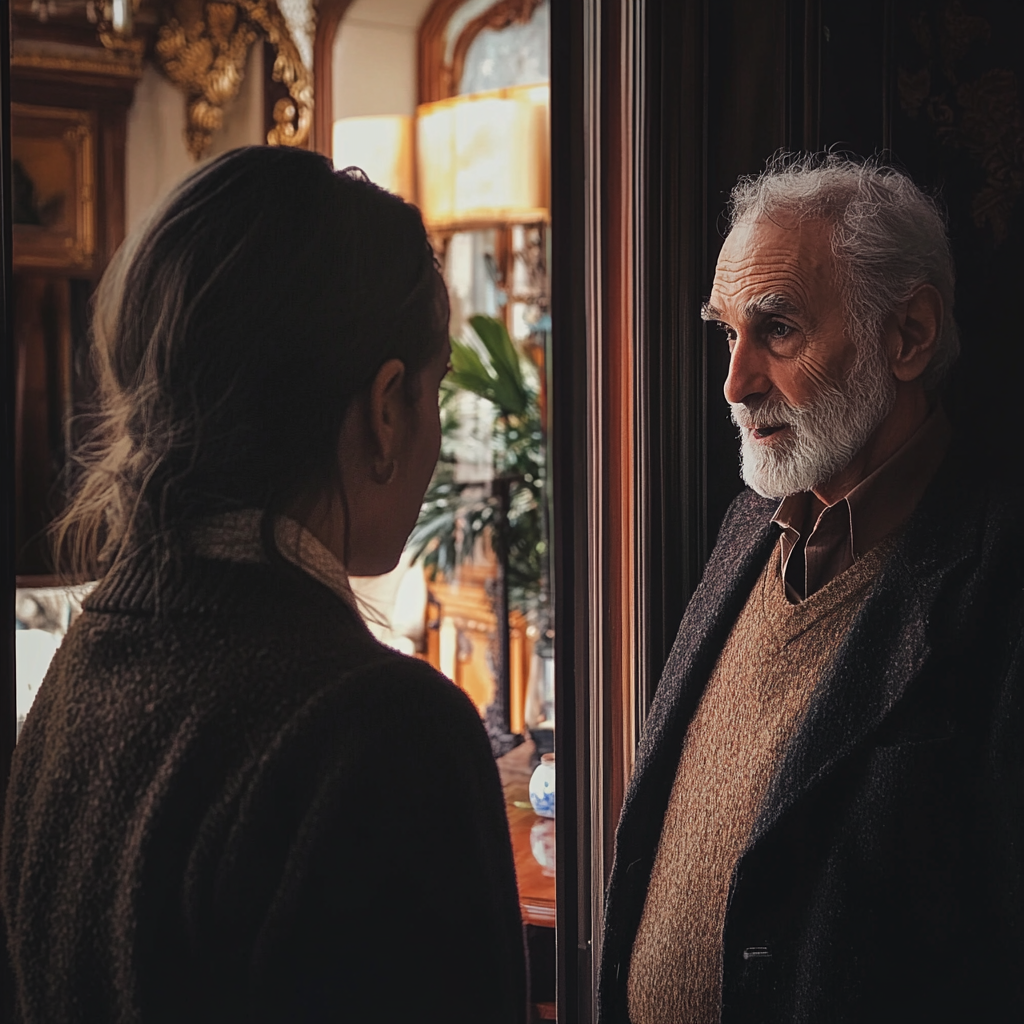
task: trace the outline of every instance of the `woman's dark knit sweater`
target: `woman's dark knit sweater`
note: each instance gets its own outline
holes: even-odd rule
[[[464,694],[434,670],[377,644],[353,611],[320,582],[287,568],[189,558],[170,584],[140,559],[104,579],[60,648],[20,736],[7,798],[0,891],[24,1023],[403,1021],[520,1022],[525,1014],[525,968],[514,869],[498,776],[479,717]]]

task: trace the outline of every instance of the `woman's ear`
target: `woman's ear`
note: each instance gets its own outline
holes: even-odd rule
[[[406,368],[400,359],[390,359],[381,366],[370,387],[367,398],[369,456],[373,466],[373,474],[376,481],[382,484],[389,483],[397,467],[397,460],[404,443],[407,417],[405,386]]]
[[[943,316],[943,300],[937,289],[928,283],[919,287],[905,303],[895,313],[895,329],[890,332],[889,356],[891,369],[897,379],[906,382],[918,379],[924,372],[935,353]]]

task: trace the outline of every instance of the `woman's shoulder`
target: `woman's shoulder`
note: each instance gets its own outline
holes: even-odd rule
[[[307,801],[321,815],[328,808],[362,809],[359,814],[370,813],[382,798],[412,815],[414,805],[428,794],[458,792],[465,813],[483,813],[489,821],[501,808],[501,786],[482,719],[465,693],[424,662],[385,650],[376,659],[341,672],[311,693],[280,720],[247,773],[246,786],[258,803],[267,798],[275,806],[276,794],[287,793],[292,812]]]
[[[444,729],[448,736],[470,733],[485,736],[479,713],[466,693],[424,660],[404,655],[379,643],[375,656],[344,671],[314,699],[314,703],[349,709],[357,705],[361,718],[373,717],[390,723],[392,730],[404,727],[420,732]]]

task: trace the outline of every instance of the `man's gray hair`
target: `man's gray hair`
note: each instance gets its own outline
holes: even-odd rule
[[[905,174],[874,159],[860,159],[836,153],[779,153],[772,157],[761,175],[742,177],[732,191],[729,212],[730,228],[744,221],[783,212],[805,219],[822,219],[833,225],[831,245],[854,341],[879,337],[883,321],[922,284],[932,284],[938,291],[943,301],[943,319],[939,329],[935,354],[921,378],[927,389],[936,389],[959,354],[959,336],[953,313],[955,272],[942,209]]]

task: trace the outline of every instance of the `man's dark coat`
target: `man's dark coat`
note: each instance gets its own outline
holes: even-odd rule
[[[724,932],[722,1021],[726,1024],[937,1022],[1024,1022],[1024,502],[1020,491],[971,478],[964,455],[951,454],[923,498],[818,687],[801,727],[782,759],[731,883]],[[683,739],[713,665],[779,534],[770,519],[776,504],[746,491],[731,506],[704,576],[687,609],[652,707],[622,812],[607,902],[600,994],[602,1024],[628,1022],[627,983],[630,958]]]

